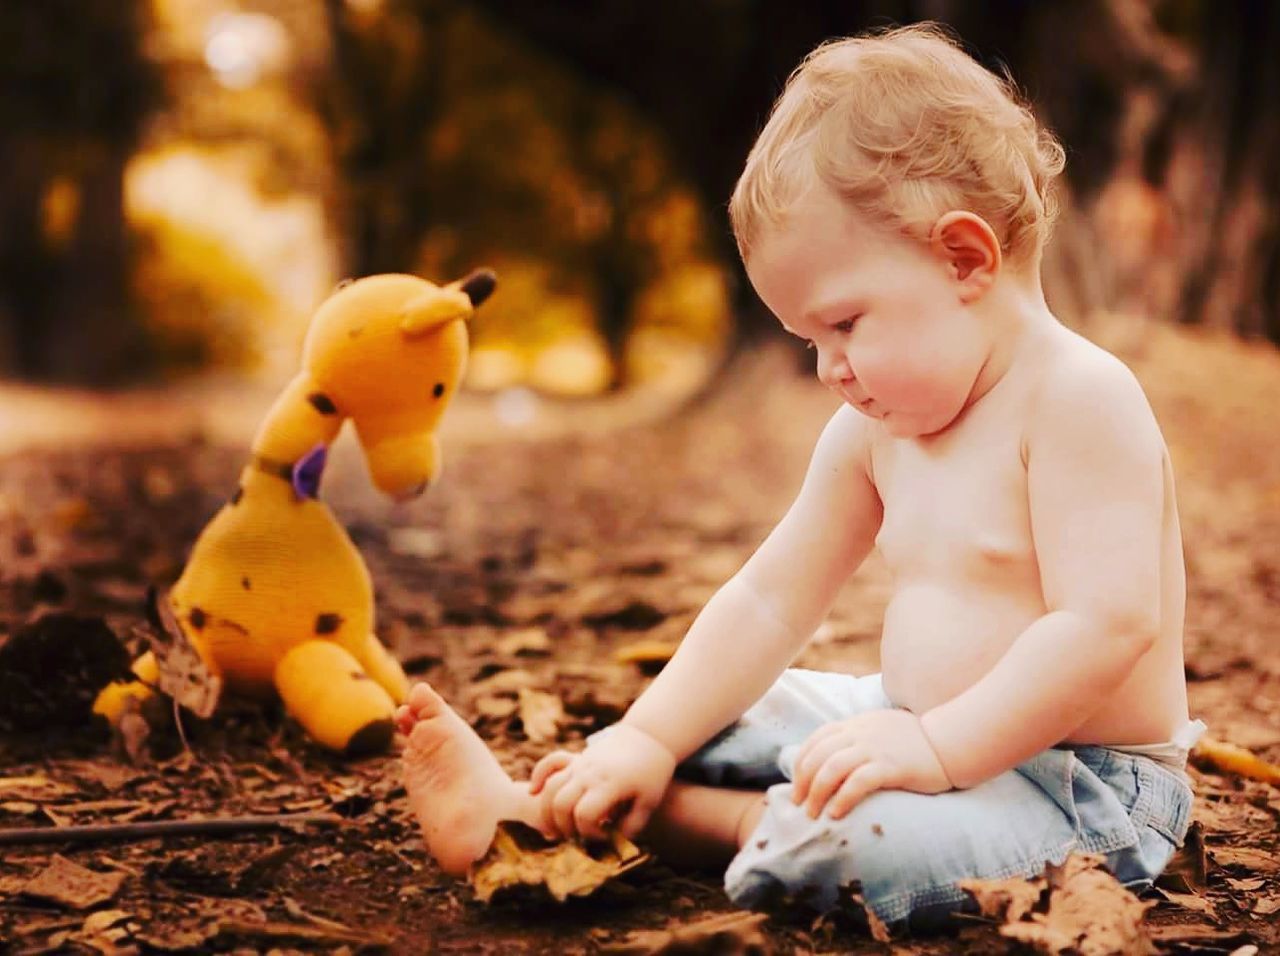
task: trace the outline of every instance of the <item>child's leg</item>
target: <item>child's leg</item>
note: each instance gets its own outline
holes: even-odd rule
[[[409,737],[402,755],[402,772],[411,807],[420,825],[429,852],[447,874],[460,875],[490,847],[498,820],[515,819],[539,828],[539,806],[526,787],[514,783],[476,732],[427,685],[419,682],[409,692],[408,702],[396,711],[397,727]]]
[[[527,784],[512,781],[483,741],[428,685],[418,684],[410,691],[408,703],[397,711],[397,727],[409,737],[402,755],[402,769],[411,807],[421,827],[429,852],[446,872],[459,876],[489,848],[498,820],[515,819],[540,829],[540,800],[529,794]],[[643,840],[668,861],[693,865],[724,864],[737,853],[742,839],[754,829],[765,807],[763,792],[702,787],[675,781],[646,829]]]
[[[765,793],[759,791],[706,787],[677,780],[670,785],[661,803],[647,825],[640,840],[665,862],[696,867],[723,867],[736,855],[744,840],[756,827],[764,810]]]

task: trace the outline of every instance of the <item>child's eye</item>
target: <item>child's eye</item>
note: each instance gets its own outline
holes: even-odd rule
[[[838,322],[834,325],[834,329],[842,333],[847,333],[851,332],[858,316],[854,316]]]

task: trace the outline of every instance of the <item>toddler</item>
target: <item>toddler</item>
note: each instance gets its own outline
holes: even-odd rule
[[[430,851],[447,872],[461,873],[488,848],[498,819],[522,819],[553,835],[595,838],[612,824],[674,861],[727,864],[725,890],[743,907],[782,891],[830,907],[856,879],[867,905],[886,924],[943,914],[967,904],[959,880],[1037,874],[1072,851],[1099,852],[1122,883],[1148,887],[1185,836],[1193,796],[1181,767],[1203,724],[1189,721],[1181,646],[1186,585],[1169,455],[1143,391],[1123,363],[1060,324],[1046,306],[1038,270],[1055,211],[1052,188],[1064,153],[1005,82],[983,69],[935,26],[917,26],[823,44],[795,70],[747,160],[729,209],[750,282],[784,328],[815,350],[818,379],[844,401],[823,431],[796,501],[752,557],[707,603],[673,658],[618,723],[593,736],[582,753],[555,752],[538,763],[528,784],[512,782],[472,730],[427,685],[417,685],[398,718],[407,740],[403,772]],[[880,674],[858,677],[788,668],[873,546],[880,549],[894,580],[883,626]]]

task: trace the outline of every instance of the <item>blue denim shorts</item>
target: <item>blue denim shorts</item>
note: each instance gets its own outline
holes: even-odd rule
[[[876,791],[839,821],[824,814],[814,819],[792,801],[790,780],[799,746],[820,726],[861,712],[894,707],[882,690],[879,674],[858,678],[841,674],[791,669],[741,718],[682,764],[677,773],[683,779],[706,784],[768,790],[764,815],[726,871],[725,888],[732,902],[748,908],[781,897],[807,900],[821,910],[839,905],[857,880],[865,904],[886,924],[927,922],[973,905],[957,884],[965,879],[1039,875],[1048,862],[1061,863],[1072,850],[1103,854],[1110,871],[1130,889],[1149,888],[1186,835],[1193,795],[1184,775],[1149,758],[1096,746],[1050,749],[975,787],[930,795],[898,790]]]

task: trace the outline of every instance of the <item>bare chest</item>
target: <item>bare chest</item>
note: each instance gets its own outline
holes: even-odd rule
[[[1031,530],[1027,480],[1019,433],[999,428],[973,429],[933,444],[889,439],[873,448],[873,476],[885,509],[876,544],[899,583],[911,581],[1000,583],[1018,589],[1040,586]]]

